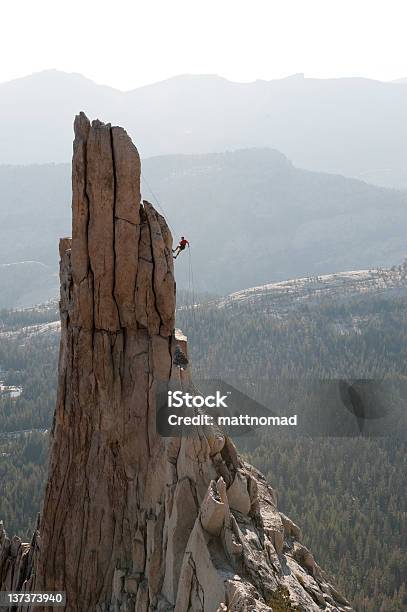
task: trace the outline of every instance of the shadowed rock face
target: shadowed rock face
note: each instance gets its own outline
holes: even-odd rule
[[[194,612],[284,610],[351,610],[347,603],[327,581],[308,550],[300,544],[300,530],[292,521],[277,511],[274,492],[260,473],[241,459],[230,439],[217,432],[197,428],[196,437],[163,439],[156,434],[154,394],[157,382],[176,378],[185,387],[194,389],[189,375],[171,364],[179,337],[174,334],[175,292],[172,252],[172,238],[165,221],[148,202],[140,202],[140,160],[136,149],[123,129],[90,121],[82,114],[76,118],[73,164],[72,239],[61,239],[61,337],[58,398],[52,435],[49,477],[40,524],[30,545],[15,538],[11,541],[0,527],[0,583],[2,589],[67,591],[68,611]]]

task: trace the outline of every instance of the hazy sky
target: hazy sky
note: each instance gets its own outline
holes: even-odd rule
[[[278,78],[298,72],[317,77],[363,76],[385,80],[407,77],[406,0],[108,0],[2,0],[0,7],[1,28],[0,45],[0,82],[49,68],[81,73],[96,81],[122,89],[129,89],[183,73],[215,73],[235,81]]]

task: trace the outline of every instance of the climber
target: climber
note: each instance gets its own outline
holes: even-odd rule
[[[183,370],[186,370],[188,365],[189,361],[186,355],[182,350],[178,344],[177,344],[175,348],[173,359],[173,364]]]
[[[182,236],[178,245],[173,251],[174,255],[173,254],[174,259],[176,259],[181,251],[185,250],[187,244],[189,249],[189,241],[183,236]]]

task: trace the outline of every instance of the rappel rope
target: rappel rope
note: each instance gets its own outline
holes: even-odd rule
[[[192,261],[191,249],[192,248],[188,247],[188,251],[189,271],[189,288],[191,299],[192,315],[194,326],[195,327],[196,318],[195,317],[195,309],[196,303],[195,294],[194,279]]]
[[[196,329],[196,314],[195,309],[196,303],[196,299],[192,259],[190,246],[188,246],[188,286],[186,304],[187,312],[192,312],[192,320],[193,328]],[[170,221],[169,216],[160,202],[157,196],[143,172],[141,174],[143,180],[150,192],[157,205],[168,222],[168,224],[174,236],[177,235]]]
[[[142,178],[149,190],[158,207],[160,208],[163,215],[166,219],[171,230],[174,236],[175,236],[176,233],[170,221],[169,216],[161,204],[157,196],[151,187],[142,170],[141,173]]]
[[[187,306],[187,310],[191,311],[192,309],[193,315],[193,323],[195,327],[195,295],[194,280],[192,263],[191,250],[189,245],[188,247],[189,260],[188,271],[188,277]],[[164,209],[159,200],[156,194],[153,190],[144,173],[141,172],[142,179],[143,179],[157,205],[168,222],[168,224],[171,229],[174,237],[176,233],[170,221],[168,213]]]
[[[191,299],[190,308],[192,308],[192,326],[196,333],[197,328],[196,313],[196,297],[194,279],[192,260],[191,248],[189,246],[188,250],[189,270],[189,288]],[[201,367],[200,363],[198,361],[198,365],[194,368],[198,379],[202,376]],[[199,392],[200,396],[202,394]]]

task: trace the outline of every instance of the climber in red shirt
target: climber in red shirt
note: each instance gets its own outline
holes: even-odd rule
[[[181,251],[185,250],[187,244],[189,249],[189,241],[183,236],[182,236],[178,245],[173,251],[174,255],[173,254],[174,259],[176,259]]]

